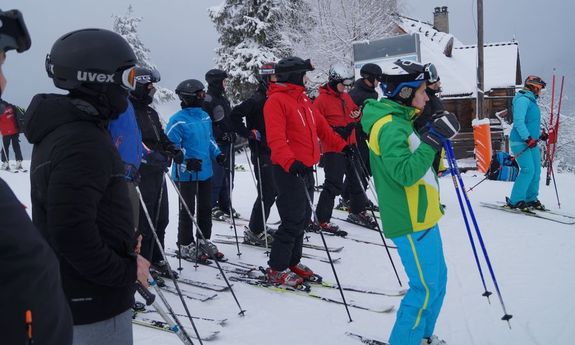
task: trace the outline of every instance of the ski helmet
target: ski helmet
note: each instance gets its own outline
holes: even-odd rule
[[[161,80],[160,72],[155,69],[152,69],[144,67],[135,67],[135,77],[136,85],[135,89],[131,91],[131,96],[135,99],[144,102],[148,104],[152,102],[156,89],[153,87],[148,86]]]
[[[270,77],[275,74],[275,68],[276,64],[275,62],[271,62],[269,63],[264,63],[259,67],[258,72],[257,78],[259,82],[263,84],[267,89],[268,86],[270,81]]]
[[[303,78],[307,71],[313,71],[314,69],[309,59],[305,60],[298,57],[288,57],[282,59],[276,64],[275,71],[277,78],[278,82],[285,82],[303,86],[304,85]]]
[[[383,92],[386,97],[397,101],[405,105],[410,105],[416,91],[421,85],[429,79],[429,72],[426,66],[409,60],[402,60],[400,59],[392,63],[388,63],[383,66],[382,71],[381,84],[380,86]]]
[[[540,91],[546,87],[546,84],[540,77],[532,75],[529,75],[526,79],[524,84],[526,88],[528,88],[534,92],[535,94],[539,94]]]
[[[228,77],[228,74],[224,71],[220,69],[210,69],[205,75],[205,79],[208,84],[209,85],[221,83]]]
[[[176,88],[175,92],[181,100],[183,105],[188,106],[200,106],[205,96],[204,87],[203,83],[198,80],[194,79],[189,79],[181,82]]]
[[[382,70],[380,66],[376,64],[372,63],[367,63],[362,66],[360,70],[360,74],[362,78],[366,79],[372,83],[373,84],[377,78],[379,81],[382,75]]]
[[[328,73],[328,77],[329,83],[334,86],[339,83],[342,83],[347,86],[351,86],[354,81],[354,74],[352,70],[348,67],[340,63],[335,64],[331,65]]]
[[[46,58],[45,65],[48,75],[53,81],[56,87],[66,90],[74,90],[86,85],[97,85],[116,84],[132,90],[135,86],[135,71],[133,67],[137,63],[137,59],[132,49],[126,40],[116,33],[105,29],[83,29],[68,33],[62,36],[55,42]]]

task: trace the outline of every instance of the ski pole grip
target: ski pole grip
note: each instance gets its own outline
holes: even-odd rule
[[[136,283],[136,289],[139,294],[145,299],[146,303],[146,305],[150,305],[154,303],[155,299],[155,295],[152,293],[147,289],[138,281]]]

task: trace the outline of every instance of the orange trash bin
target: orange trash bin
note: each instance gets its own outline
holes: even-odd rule
[[[478,170],[485,174],[488,170],[491,162],[492,152],[492,146],[490,126],[490,119],[484,119],[478,120],[476,119],[472,121],[476,162]]]

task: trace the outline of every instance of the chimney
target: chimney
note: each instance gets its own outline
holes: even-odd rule
[[[440,7],[435,7],[434,10],[434,26],[438,31],[446,33],[449,33],[449,22],[448,11],[447,6],[444,6]]]

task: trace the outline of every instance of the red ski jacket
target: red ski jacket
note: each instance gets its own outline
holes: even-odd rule
[[[0,116],[0,133],[4,136],[14,135],[19,133],[13,108],[11,105],[6,105],[5,110]]]
[[[345,127],[351,123],[357,122],[360,118],[354,119],[349,116],[353,111],[359,109],[347,92],[341,93],[335,91],[327,84],[319,88],[319,96],[315,99],[314,104],[321,114],[326,120],[331,127]],[[341,149],[322,140],[323,153],[332,152],[341,152]],[[343,139],[349,144],[355,144],[356,142],[355,130],[350,129],[348,137]]]
[[[298,160],[310,168],[319,161],[320,151],[318,138],[340,151],[346,146],[346,142],[338,135],[332,129],[318,111],[305,93],[304,87],[288,83],[275,83],[270,85],[268,92],[269,97],[264,106],[264,115],[268,144],[271,150],[271,159],[273,164],[278,164],[287,172],[294,161]]]

